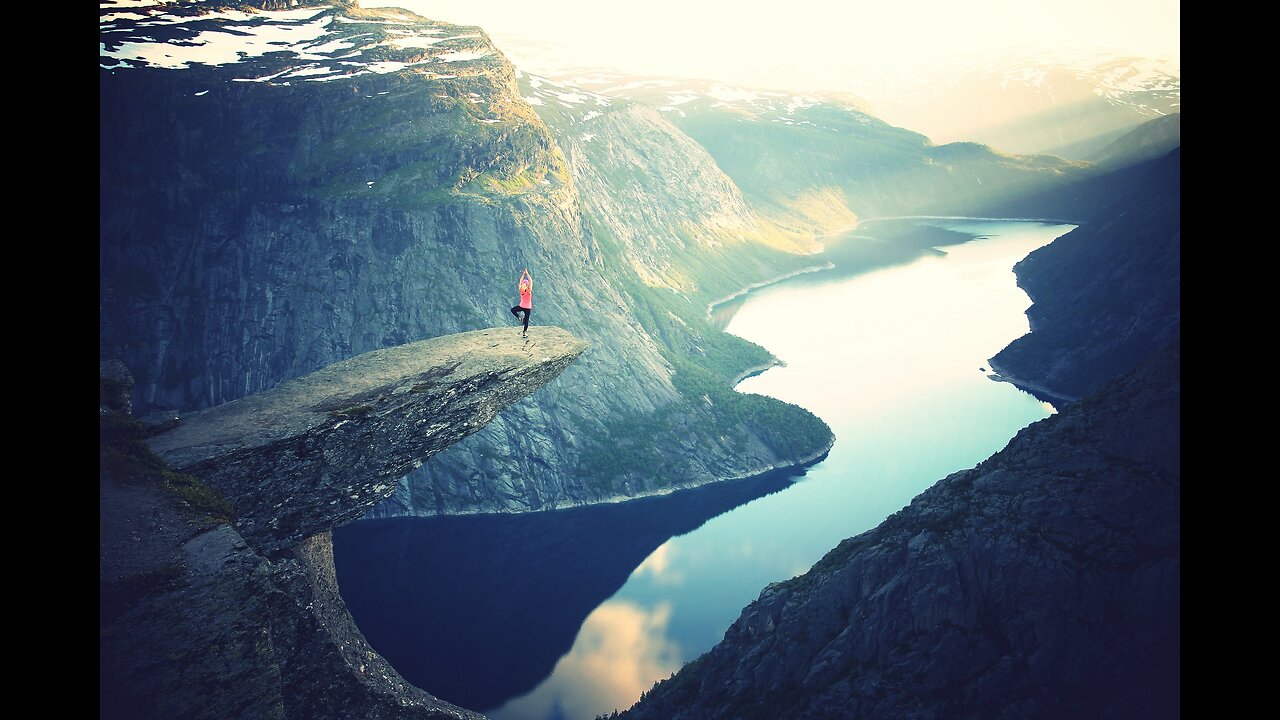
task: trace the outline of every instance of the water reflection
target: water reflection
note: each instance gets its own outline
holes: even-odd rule
[[[574,649],[566,671],[601,667],[600,658],[638,645],[665,623],[671,609],[629,614],[625,606],[602,610],[601,603],[615,593],[634,572],[664,586],[680,584],[681,574],[673,570],[669,538],[696,529],[708,519],[791,485],[795,473],[782,473],[619,504],[527,514],[362,520],[334,530],[334,556],[341,592],[363,634],[407,680],[451,702],[475,709],[493,708],[530,689],[551,673],[556,664],[589,631],[601,633],[595,650]],[[632,688],[629,672],[666,667],[676,644],[650,643],[654,660],[637,660],[606,686]],[[612,626],[625,634],[609,640],[602,633]]]
[[[571,651],[556,664],[550,680],[532,692],[485,714],[496,720],[515,720],[521,718],[592,718],[604,707],[616,707],[621,699],[637,698],[652,686],[655,678],[668,676],[680,668],[684,655],[676,642],[668,638],[668,625],[672,612],[671,602],[663,602],[650,609],[625,601],[611,600],[603,604],[588,616]]]

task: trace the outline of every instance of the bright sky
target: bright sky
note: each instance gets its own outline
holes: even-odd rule
[[[571,64],[610,67],[637,73],[699,77],[797,89],[853,90],[849,78],[948,56],[1033,51],[1109,50],[1129,54],[1180,57],[1180,0],[791,0],[648,0],[643,3],[611,3],[598,0],[361,0],[362,7],[401,6],[433,19],[482,26],[517,64],[535,72],[540,61],[557,68]]]

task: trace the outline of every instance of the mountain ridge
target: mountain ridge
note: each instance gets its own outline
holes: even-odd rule
[[[734,375],[769,358],[767,351],[684,319],[702,317],[697,278],[680,293],[652,290],[633,272],[614,264],[622,245],[607,260],[597,235],[607,228],[588,214],[556,139],[520,94],[515,70],[481,31],[392,11],[313,5],[272,12],[224,11],[189,17],[171,16],[164,7],[103,15],[100,81],[100,355],[120,357],[137,377],[136,403],[141,414],[156,410],[185,412],[231,400],[362,352],[426,337],[507,324],[515,279],[523,267],[532,267],[538,288],[533,324],[561,325],[599,348],[567,371],[569,384],[592,392],[571,406],[548,392],[433,459],[417,494],[405,485],[399,512],[517,512],[647,494],[758,472],[822,451],[831,432],[809,412],[768,398],[738,398],[727,383]],[[733,268],[749,283],[765,278],[787,254],[763,250]],[[635,443],[637,421],[675,449],[657,457]],[[791,434],[762,427],[741,410],[750,404],[787,420]],[[679,442],[685,425],[716,429],[706,446]],[[663,227],[663,242],[680,242]]]

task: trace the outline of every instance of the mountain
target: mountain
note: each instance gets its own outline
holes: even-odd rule
[[[1013,267],[1019,283],[1034,302],[1027,312],[1031,330],[990,359],[991,368],[1007,380],[1055,403],[1088,395],[1105,380],[1136,365],[1152,350],[1180,336],[1180,148],[1161,159],[1134,167],[1144,172],[1128,194],[1081,226],[1032,253]]]
[[[897,67],[863,78],[855,90],[869,99],[869,108],[892,123],[919,130],[938,142],[974,141],[1015,153],[1056,155],[1082,161],[1129,129],[1154,118],[1180,112],[1180,69],[1177,61],[1166,57],[1139,57],[1084,51],[1013,54],[995,59],[957,58],[933,68]]]
[[[573,76],[580,87],[607,97],[620,97],[658,109],[670,122],[703,146],[762,216],[788,230],[826,232],[851,224],[858,218],[905,214],[964,214],[1003,195],[1058,187],[1089,176],[1090,166],[1053,157],[1010,155],[976,143],[933,144],[924,135],[889,124],[865,111],[860,100],[854,96],[803,94],[747,88],[706,81],[641,78],[597,72]]]
[[[871,531],[844,540],[805,574],[765,588],[713,649],[657,685],[621,717],[644,718],[1045,717],[1177,717],[1180,712],[1180,190],[1179,150],[1135,168],[1146,170],[1132,190],[1089,222],[1031,254],[1014,269],[1034,303],[1028,312],[1032,330],[992,359],[992,368],[1023,375],[1007,379],[1063,405],[1059,413],[1022,429],[1001,451],[974,467],[945,477]]]
[[[1176,343],[1088,398],[1020,431],[1003,450],[973,468],[945,477],[874,529],[843,541],[804,575],[768,586],[743,612],[716,647],[653,688],[621,718],[640,720],[945,717],[974,718],[1178,717],[1180,709],[1180,353]]]
[[[104,718],[415,718],[423,720],[482,720],[482,716],[441,700],[408,683],[365,641],[337,590],[331,528],[393,491],[397,468],[424,460],[481,427],[504,408],[553,381],[586,347],[586,343],[556,328],[555,339],[538,349],[513,349],[495,341],[493,330],[432,339],[367,353],[273,388],[156,428],[130,417],[133,377],[119,360],[100,363],[100,716]]]
[[[1089,159],[1097,164],[1110,167],[1122,167],[1157,158],[1180,146],[1180,113],[1173,113],[1146,122],[1130,131],[1110,144],[1093,154]]]
[[[262,12],[255,3],[103,4],[100,16],[100,355],[121,358],[136,376],[138,412],[186,413],[245,396],[362,352],[443,334],[506,325],[519,343],[510,314],[516,277],[528,266],[535,279],[533,326],[559,324],[593,344],[559,384],[434,458],[379,513],[434,513],[527,510],[620,499],[752,474],[817,458],[832,442],[829,428],[809,412],[776,400],[731,391],[734,376],[774,361],[769,352],[706,325],[706,304],[717,297],[809,262],[804,237],[763,227],[748,237],[737,236],[738,224],[756,222],[716,171],[699,174],[707,181],[649,203],[659,221],[637,228],[626,215],[605,215],[620,203],[592,196],[547,125],[522,97],[515,71],[481,29],[435,22],[398,9],[362,9],[350,3],[310,3]],[[725,218],[719,231],[704,234],[708,214]],[[678,274],[674,257],[707,266]],[[693,194],[715,186],[720,207]]]

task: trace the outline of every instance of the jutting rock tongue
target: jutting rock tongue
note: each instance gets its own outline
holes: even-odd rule
[[[359,516],[392,493],[398,478],[441,450],[483,427],[501,410],[551,381],[587,349],[588,343],[557,327],[542,327],[527,342],[503,330],[482,330],[435,338],[366,353],[280,385],[267,391],[185,416],[177,427],[150,438],[150,447],[174,468],[203,479],[234,505],[239,532],[261,552],[274,553]]]

